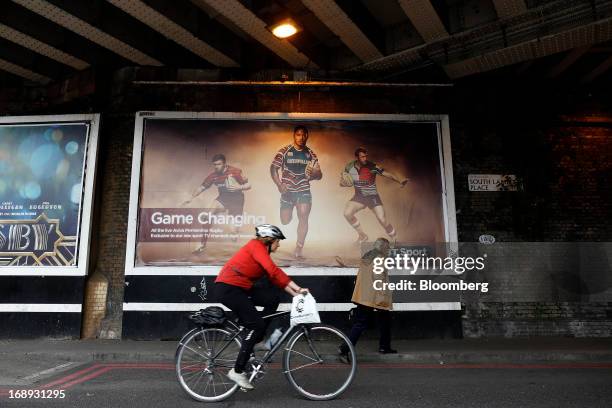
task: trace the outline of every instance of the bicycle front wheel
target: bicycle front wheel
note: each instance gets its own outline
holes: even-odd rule
[[[355,375],[356,369],[356,356],[354,348],[347,336],[340,330],[332,326],[321,324],[302,326],[289,340],[283,356],[283,370],[290,384],[303,396],[312,400],[329,400],[337,397],[345,391],[351,383]],[[340,346],[348,350],[348,362],[341,361],[339,353]]]
[[[227,374],[234,365],[241,346],[238,336],[232,339],[234,333],[223,328],[206,328],[204,329],[196,329],[184,336],[177,349],[175,359],[177,376],[182,389],[195,400],[207,402],[215,402],[224,400],[237,391],[238,385],[227,378]]]

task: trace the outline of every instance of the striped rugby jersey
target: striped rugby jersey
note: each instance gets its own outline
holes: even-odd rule
[[[229,176],[234,178],[238,183],[242,185],[248,182],[248,180],[243,174],[241,169],[231,166],[227,165],[223,173],[218,173],[214,171],[208,175],[202,184],[203,187],[208,188],[214,185],[218,188],[219,194],[232,193],[236,193],[236,191],[228,191],[226,182]]]
[[[357,166],[358,160],[353,160],[346,165],[344,171],[350,174],[351,178],[352,178],[356,194],[367,196],[372,196],[378,194],[376,186],[376,176],[383,173],[384,169],[369,161],[358,169]]]
[[[280,148],[274,158],[271,166],[282,169],[281,182],[287,185],[289,192],[302,192],[311,190],[309,181],[306,177],[305,170],[310,160],[318,160],[316,155],[307,145],[304,149],[299,150],[292,144]]]

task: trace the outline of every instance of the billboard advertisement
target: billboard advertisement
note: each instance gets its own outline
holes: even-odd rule
[[[80,244],[88,245],[90,196],[85,195],[86,188],[93,188],[93,170],[95,166],[95,149],[92,144],[97,140],[92,133],[97,131],[97,115],[80,115],[79,116],[27,117],[1,118],[0,128],[0,274],[85,274],[87,249]]]
[[[453,219],[449,219],[446,186],[449,175],[444,165],[440,121],[403,115],[259,114],[192,114],[155,112],[139,118],[136,133],[134,166],[128,247],[127,272],[194,268],[214,274],[236,250],[253,237],[255,224],[268,223],[280,226],[287,237],[274,257],[279,266],[300,269],[309,275],[316,271],[353,271],[358,266],[364,244],[382,236],[395,242],[431,248],[456,237]]]

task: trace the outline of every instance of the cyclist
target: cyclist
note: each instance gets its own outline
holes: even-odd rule
[[[265,288],[253,287],[253,282],[266,275],[273,284],[293,296],[309,291],[307,288],[302,288],[289,278],[284,271],[275,264],[270,255],[279,248],[280,243],[285,237],[278,227],[268,224],[256,225],[256,237],[243,246],[223,267],[215,280],[214,293],[217,300],[233,311],[248,330],[247,334],[243,340],[234,368],[228,372],[227,377],[243,388],[249,390],[254,388],[244,370],[253,351],[254,345],[263,339],[266,328],[266,323],[254,306],[264,306],[263,315],[271,314],[277,311],[279,303],[279,295]]]

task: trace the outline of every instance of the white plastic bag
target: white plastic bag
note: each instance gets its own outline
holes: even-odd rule
[[[316,300],[309,292],[305,295],[301,294],[293,297],[292,307],[290,317],[290,325],[293,326],[305,323],[320,323],[321,321],[316,306]]]

